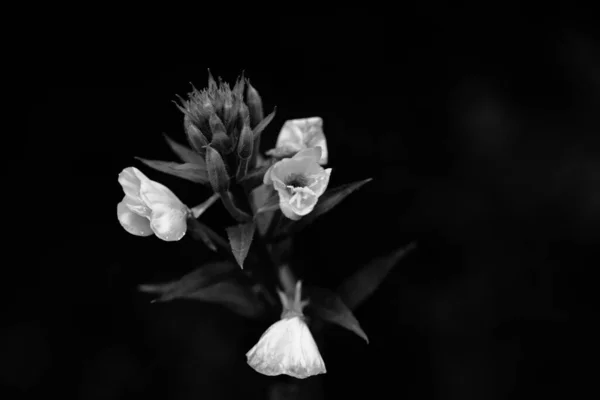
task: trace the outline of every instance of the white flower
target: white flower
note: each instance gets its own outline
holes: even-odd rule
[[[278,158],[289,157],[302,150],[308,148],[317,147],[321,147],[321,156],[317,163],[324,165],[328,163],[328,152],[326,140],[323,131],[323,120],[319,117],[313,117],[309,118],[290,120],[286,121],[279,134],[276,144],[276,148],[269,151],[265,154],[274,156]]]
[[[124,199],[117,205],[117,214],[119,222],[131,234],[139,236],[149,236],[153,234],[165,241],[178,241],[185,235],[187,227],[186,219],[191,211],[167,187],[148,178],[135,167],[130,167],[123,170],[119,175],[119,181],[125,194]]]
[[[273,324],[261,337],[256,345],[246,354],[249,365],[259,373],[270,376],[285,374],[299,379],[303,379],[311,376],[326,373],[325,365],[317,346],[302,314],[302,309],[307,303],[300,300],[301,294],[301,281],[297,282],[294,302],[290,302],[282,292],[278,292],[282,300],[284,308],[281,320]]]
[[[311,212],[317,203],[318,199],[327,189],[332,168],[324,169],[318,164],[322,151],[320,147],[315,147],[302,150],[292,157],[281,160],[270,167],[264,175],[264,185],[272,185],[278,191],[280,202],[280,209],[287,218],[297,220]]]

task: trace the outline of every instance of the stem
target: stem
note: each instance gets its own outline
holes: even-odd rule
[[[253,241],[259,257],[264,260],[264,262],[269,264],[269,268],[274,272],[276,277],[278,276],[277,271],[278,266],[277,266],[272,254],[271,253],[265,240],[265,237],[261,235],[257,228]],[[251,205],[251,195],[252,191],[246,190],[244,187],[245,198],[248,209],[255,211]],[[275,285],[277,282],[277,278],[274,281]]]
[[[225,207],[232,217],[239,222],[248,222],[252,220],[252,216],[249,215],[239,209],[234,205],[231,193],[227,191],[220,194],[220,196]]]

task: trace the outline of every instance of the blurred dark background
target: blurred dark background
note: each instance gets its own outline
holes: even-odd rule
[[[558,8],[546,13],[491,8],[462,10],[420,7],[373,14],[356,9],[321,15],[285,15],[258,20],[200,23],[192,34],[181,32],[173,40],[132,28],[122,33],[108,20],[92,28],[84,20],[71,29],[56,24],[36,37],[35,46],[24,48],[19,76],[28,129],[4,133],[24,140],[13,150],[5,149],[8,161],[15,157],[7,183],[10,247],[3,266],[6,298],[0,333],[0,382],[3,399],[49,397],[92,399],[188,399],[265,398],[275,382],[288,385],[291,380],[261,377],[245,364],[245,354],[268,325],[247,320],[220,306],[189,302],[150,304],[149,298],[136,292],[136,284],[176,279],[212,256],[205,248],[188,238],[173,244],[127,234],[116,220],[115,207],[123,195],[116,177],[123,167],[140,166],[133,156],[175,161],[162,136],[162,132],[183,143],[182,115],[173,102],[207,83],[207,68],[230,83],[243,71],[262,96],[267,113],[277,105],[277,115],[263,136],[263,151],[273,146],[284,120],[321,115],[329,146],[332,186],[370,177],[374,180],[296,238],[297,272],[308,282],[331,289],[368,261],[416,240],[419,245],[355,314],[371,340],[369,345],[343,328],[332,327],[325,334],[322,352],[329,373],[305,381],[303,398],[390,397],[417,399],[500,399],[572,396],[588,386],[586,360],[591,352],[587,320],[593,321],[592,294],[585,284],[598,265],[597,249],[600,238],[600,118],[600,42],[589,10]],[[198,204],[209,191],[146,169],[148,176],[169,186],[185,203]],[[207,223],[220,223],[208,214]]]

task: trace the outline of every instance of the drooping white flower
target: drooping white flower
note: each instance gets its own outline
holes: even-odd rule
[[[276,144],[276,148],[269,151],[265,154],[274,156],[278,158],[289,157],[302,150],[308,148],[317,147],[321,147],[321,157],[317,160],[319,164],[324,165],[328,163],[328,152],[326,139],[323,130],[323,120],[319,117],[311,117],[309,118],[289,120],[285,122],[279,134]]]
[[[149,236],[153,234],[165,241],[178,241],[185,235],[187,227],[186,219],[191,211],[167,187],[151,180],[135,167],[128,167],[119,174],[119,181],[125,194],[124,198],[117,206],[117,214],[119,222],[131,234],[139,236]]]
[[[281,320],[273,324],[261,337],[256,345],[246,354],[249,365],[259,373],[270,376],[285,374],[299,379],[303,379],[311,376],[326,373],[325,365],[312,335],[305,321],[302,309],[308,302],[301,301],[301,281],[298,280],[293,300],[288,299],[286,295],[278,291],[284,308]]]
[[[280,208],[285,216],[296,221],[311,212],[314,208],[319,198],[327,189],[332,168],[324,169],[317,163],[321,156],[321,147],[314,147],[302,150],[292,157],[278,161],[268,169],[264,176],[264,185],[272,185],[278,191],[280,202]]]

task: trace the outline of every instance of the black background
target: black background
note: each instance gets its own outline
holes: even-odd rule
[[[16,252],[4,268],[7,298],[0,338],[0,382],[7,398],[58,396],[83,399],[168,398],[265,398],[269,385],[292,380],[262,377],[245,365],[245,354],[268,325],[247,320],[215,305],[180,302],[156,305],[135,291],[137,284],[175,279],[211,257],[209,253],[190,238],[174,243],[128,235],[117,222],[114,208],[123,195],[116,176],[123,168],[139,164],[132,157],[175,160],[160,134],[164,133],[183,143],[182,115],[173,102],[207,81],[207,69],[232,83],[242,70],[260,92],[267,112],[277,106],[277,116],[263,136],[263,150],[273,147],[279,127],[288,119],[322,116],[333,170],[331,186],[371,177],[375,179],[296,239],[297,272],[308,282],[331,289],[371,259],[415,240],[419,248],[402,262],[356,315],[370,339],[370,344],[337,326],[326,332],[322,352],[329,373],[304,381],[303,398],[390,397],[418,399],[495,399],[573,395],[587,386],[588,329],[575,316],[591,321],[593,291],[583,288],[596,268],[600,221],[600,178],[599,149],[600,62],[592,15],[584,10],[561,9],[529,12],[508,8],[456,10],[442,7],[403,9],[373,14],[357,9],[326,14],[285,15],[260,19],[204,18],[175,32],[159,24],[117,33],[110,20],[90,28],[84,20],[63,32],[59,23],[37,35],[34,46],[20,48],[18,79],[28,126],[9,136],[26,139],[5,157],[12,162],[7,184],[10,249]],[[146,169],[148,176],[167,185],[187,204],[197,204],[209,195],[209,191]],[[206,222],[218,224],[218,217],[206,215]]]

